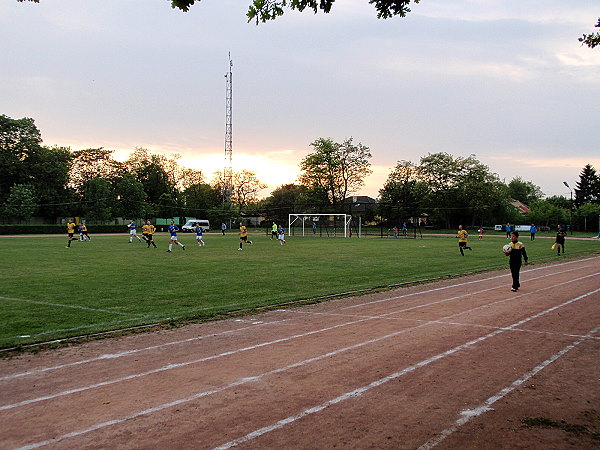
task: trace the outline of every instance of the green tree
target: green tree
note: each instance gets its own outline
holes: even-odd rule
[[[158,203],[160,197],[164,194],[169,194],[176,199],[178,192],[177,185],[180,178],[179,175],[181,170],[178,163],[179,155],[174,154],[169,156],[153,154],[142,148],[137,148],[129,157],[125,162],[125,166],[130,173],[134,174],[143,185],[149,201],[153,203]]]
[[[428,198],[428,210],[433,221],[443,223],[446,228],[454,227],[459,224],[468,225],[479,225],[488,221],[497,221],[507,217],[511,212],[507,189],[503,187],[497,175],[490,172],[489,168],[477,160],[473,154],[467,157],[457,157],[441,152],[422,157],[418,168],[421,180],[427,184],[431,192]]]
[[[155,206],[156,210],[156,214],[160,217],[167,218],[178,217],[182,215],[183,210],[180,206],[176,198],[172,194],[164,193],[159,197],[158,202]]]
[[[71,159],[71,155],[68,149],[55,147],[47,148],[41,145],[42,140],[41,134],[31,118],[13,119],[0,114],[0,202],[5,201],[13,185],[29,185],[36,197],[35,202],[40,206],[35,213],[54,218],[62,214],[65,207],[66,186]]]
[[[94,149],[85,149],[72,152],[72,164],[69,173],[69,186],[82,193],[87,183],[94,178],[101,178],[107,180],[111,183],[115,183],[122,176],[125,171],[124,164],[113,159],[114,150],[108,150],[101,147]]]
[[[240,210],[258,201],[258,195],[261,190],[266,188],[268,186],[261,182],[253,171],[244,170],[233,173],[232,182],[232,201]]]
[[[402,222],[412,217],[418,217],[423,211],[430,191],[427,184],[420,180],[418,167],[409,161],[400,161],[391,172],[379,193],[379,205],[380,215],[395,225],[399,225]]]
[[[562,207],[557,205],[555,201],[548,199],[533,202],[530,206],[530,212],[526,214],[527,221],[530,223],[534,223],[551,228],[552,229],[558,224],[563,224],[568,222],[568,212]]]
[[[270,196],[264,199],[261,206],[269,220],[275,220],[278,222],[284,222],[288,219],[288,214],[296,212],[302,213],[315,211],[307,211],[308,207],[305,205],[307,189],[305,186],[293,184],[286,184],[278,187],[271,192]]]
[[[6,199],[4,206],[4,215],[21,221],[30,219],[35,213],[37,209],[35,190],[33,186],[28,184],[15,184],[10,189],[10,193]]]
[[[509,194],[513,200],[517,200],[527,205],[528,205],[535,201],[543,199],[543,193],[540,187],[529,181],[525,181],[520,177],[515,177],[508,183]]]
[[[371,156],[369,148],[361,144],[354,145],[351,137],[342,143],[337,143],[330,139],[320,138],[311,144],[314,150],[301,161],[300,166],[302,172],[299,178],[300,183],[319,194],[325,194],[329,204],[336,206],[341,203],[351,193],[355,192],[364,185],[365,178],[371,173],[369,160]]]
[[[600,177],[592,165],[588,164],[581,171],[579,180],[576,184],[575,190],[575,196],[574,203],[577,208],[588,203],[596,203],[600,202]]]
[[[115,192],[117,200],[116,209],[116,214],[124,218],[137,218],[146,216],[147,208],[145,202],[147,195],[144,190],[142,183],[137,180],[133,174],[125,173],[121,179],[116,183]]]
[[[253,0],[247,12],[248,22],[255,20],[257,24],[263,22],[275,19],[284,14],[285,8],[301,11],[307,9],[316,13],[320,10],[325,13],[329,13],[335,0]],[[397,15],[403,17],[410,11],[409,7],[410,3],[418,3],[420,0],[369,0],[368,2],[374,5],[377,12],[377,17],[386,19]],[[187,12],[192,5],[198,0],[171,0],[172,8],[178,8],[183,11]]]
[[[199,182],[188,187],[183,191],[182,196],[185,207],[188,214],[198,217],[205,215],[207,210],[220,206],[221,200],[219,193],[208,184]]]
[[[114,192],[112,184],[107,180],[100,177],[95,177],[88,181],[84,188],[83,203],[84,201],[84,215],[87,219],[101,222],[111,220],[114,216],[113,211],[114,199]]]
[[[583,44],[581,45],[586,45],[590,48],[593,48],[599,45],[600,45],[600,33],[592,33],[588,35],[584,34],[583,35],[579,40]],[[596,27],[600,28],[600,19],[599,17],[598,22],[595,26]]]
[[[5,199],[9,194],[12,186],[16,184],[24,184],[29,182],[31,174],[30,169],[30,159],[41,147],[42,137],[32,118],[12,119],[4,115],[0,115],[0,200]]]
[[[578,227],[586,231],[589,229],[596,230],[598,226],[600,218],[600,203],[587,203],[582,205],[575,211],[575,215],[574,220]]]
[[[70,214],[68,203],[70,200],[70,195],[68,190],[69,174],[72,162],[72,154],[68,148],[58,147],[47,148],[42,146],[30,159],[30,170],[31,176],[30,183],[34,186],[39,206],[38,210],[36,214],[53,220],[57,218],[66,216]]]

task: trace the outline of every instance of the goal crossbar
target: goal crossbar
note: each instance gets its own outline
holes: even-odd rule
[[[299,213],[295,214],[288,214],[288,229],[291,234],[292,227],[296,222],[301,221],[302,232],[302,236],[305,236],[306,231],[305,226],[306,221],[310,219],[313,223],[319,221],[320,217],[333,217],[335,222],[336,217],[342,220],[345,238],[349,236],[350,223],[352,220],[352,216],[348,214],[334,213]]]

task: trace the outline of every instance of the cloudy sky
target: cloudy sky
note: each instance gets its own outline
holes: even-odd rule
[[[421,0],[407,17],[379,20],[367,0],[337,0],[330,14],[288,12],[275,21],[257,26],[246,22],[245,14],[250,0],[203,0],[186,13],[171,8],[169,0],[40,0],[39,4],[3,0],[0,6],[0,113],[13,118],[34,117],[46,145],[70,146],[73,150],[102,147],[115,150],[120,159],[139,146],[154,152],[179,153],[183,165],[203,170],[208,179],[224,165],[225,117],[225,73],[229,70],[228,52],[233,60],[233,170],[252,169],[270,186],[265,195],[279,185],[296,181],[299,161],[311,151],[310,143],[323,136],[340,142],[349,137],[371,148],[373,173],[360,193],[375,196],[393,167],[400,160],[418,161],[429,153],[446,152],[456,156],[474,155],[507,182],[517,175],[540,186],[546,195],[570,195],[562,181],[574,186],[585,163],[600,169],[600,50],[580,46],[577,37],[592,32],[600,14],[597,0],[541,0]]]

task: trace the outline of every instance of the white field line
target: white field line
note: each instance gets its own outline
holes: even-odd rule
[[[568,352],[582,343],[588,338],[593,338],[595,333],[600,329],[596,328],[586,335],[561,350],[526,373],[521,377],[502,389],[497,393],[489,398],[481,404],[473,409],[461,411],[458,418],[453,425],[440,433],[419,447],[418,450],[428,450],[436,446],[472,419],[492,410],[491,406],[496,402],[503,398],[515,389],[520,386],[546,367]]]
[[[85,429],[73,432],[48,440],[22,447],[22,449],[29,448],[36,448],[68,438],[78,436],[108,426],[118,424],[130,419],[156,412],[200,398],[251,382],[259,381],[266,376],[282,372],[294,368],[303,366],[319,360],[334,356],[350,350],[358,348],[390,338],[412,330],[426,326],[428,322],[417,326],[395,332],[391,334],[360,343],[324,354],[255,376],[242,378],[228,385],[223,386],[207,391],[196,393],[189,397],[153,407],[121,418],[94,425]],[[522,320],[510,326],[493,332],[481,338],[478,338],[441,354],[428,359],[426,364],[422,362],[403,370],[401,375],[405,374],[436,360],[449,355],[464,348],[471,346],[488,338],[513,329],[526,322],[542,315],[585,297],[592,293],[588,293],[566,302],[560,305],[553,307]],[[600,291],[600,287],[599,289],[593,292]],[[455,314],[447,317],[448,318],[457,314]]]
[[[38,304],[39,305],[49,306],[63,308],[75,309],[87,311],[107,313],[111,314],[122,315],[132,317],[139,317],[141,318],[146,317],[144,315],[111,310],[96,308],[87,307],[78,305],[72,305],[56,303],[42,301],[29,299],[15,298],[0,296],[0,300]]]
[[[331,406],[352,398],[356,398],[373,389],[441,359],[460,351],[471,347],[483,341],[509,330],[511,330],[525,323],[594,294],[600,292],[600,288],[576,297],[561,304],[547,309],[541,312],[519,321],[503,329],[494,331],[488,334],[465,343],[431,357],[413,365],[407,367],[402,370],[376,380],[369,384],[348,392],[321,404],[305,410],[293,416],[290,416],[273,424],[254,431],[234,440],[216,447],[215,450],[224,450],[247,442],[260,436],[283,427],[300,419],[307,416],[321,411]]]
[[[129,350],[111,354],[106,354],[96,357],[74,362],[32,370],[0,377],[0,382],[20,377],[34,375],[46,372],[108,359],[113,359],[128,356],[142,352],[154,350],[169,346],[197,341],[216,336],[228,334],[247,329],[253,327],[243,327],[241,328],[227,331],[219,333],[195,337],[137,349]],[[392,315],[408,311],[458,299],[470,295],[480,294],[492,290],[500,288],[500,286],[488,288],[479,291],[439,300],[425,304],[402,309],[381,315],[375,316],[365,316],[364,320],[379,319]],[[537,277],[532,279],[533,280],[563,273],[569,272],[576,269],[567,269],[567,270]],[[276,324],[282,322],[290,321],[295,319],[286,319],[279,321],[271,322],[265,324]],[[340,325],[351,325],[357,323],[356,321],[351,321]],[[427,290],[420,293],[430,293],[433,290]],[[329,331],[329,328],[315,331]],[[413,293],[406,296],[418,295],[419,293]],[[301,312],[298,310],[288,310],[295,312]],[[328,314],[326,313],[311,313],[314,314]],[[354,316],[348,315],[355,318],[360,316]],[[494,279],[498,277],[492,277],[489,279]],[[364,304],[369,304],[372,302],[368,302]],[[397,299],[404,297],[400,296]]]
[[[342,310],[347,309],[351,309],[373,304],[391,301],[425,293],[429,293],[436,292],[452,288],[460,287],[482,282],[510,276],[510,273],[503,274],[476,280],[473,280],[456,284],[435,288],[415,293],[411,293],[363,303],[340,308]],[[521,274],[542,270],[550,269],[552,267],[546,266],[523,270],[522,269]],[[597,256],[585,259],[565,262],[560,265],[572,264],[586,261],[597,260]],[[570,269],[571,270],[580,270],[580,268]],[[561,273],[569,271],[569,270],[560,272]],[[556,266],[552,266],[553,269]]]
[[[92,324],[69,328],[62,328],[49,330],[30,335],[30,337],[38,337],[58,332],[64,332],[84,330],[97,327],[105,327],[143,319],[164,320],[172,319],[173,313],[169,313],[167,314],[151,314],[139,315],[131,314],[133,318],[116,321],[94,323]],[[217,309],[225,307],[250,305],[250,302],[245,302],[243,303],[234,303],[215,306],[210,306],[181,311],[177,311],[177,316],[185,315],[194,312],[204,311],[212,309]],[[24,299],[15,299],[19,301]],[[11,338],[16,338],[16,335]]]

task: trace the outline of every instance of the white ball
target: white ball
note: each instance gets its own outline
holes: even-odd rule
[[[509,253],[512,249],[512,248],[510,244],[506,244],[503,246],[503,250],[505,253]]]

